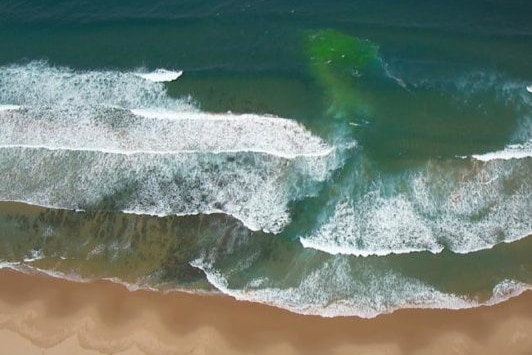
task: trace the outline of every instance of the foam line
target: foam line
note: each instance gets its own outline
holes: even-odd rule
[[[17,113],[4,117],[1,124],[3,129],[0,133],[0,145],[7,147],[21,146],[50,149],[90,150],[121,154],[140,154],[145,152],[162,154],[181,153],[242,153],[251,152],[269,154],[288,159],[293,159],[299,156],[316,157],[326,156],[334,150],[319,138],[312,135],[296,122],[286,119],[251,115],[212,114],[206,113],[167,111],[160,115],[161,110],[131,110],[145,115],[128,115],[124,111],[116,118],[119,122],[113,123],[114,109],[110,111],[81,112],[85,115],[76,120],[72,117],[59,117],[65,112],[57,108],[57,113],[44,111],[35,112],[29,109],[27,113]],[[42,114],[51,115],[51,119],[35,118]]]
[[[225,154],[229,155],[251,153],[264,154],[290,160],[296,159],[300,157],[326,157],[335,151],[335,146],[323,151],[314,153],[292,154],[287,154],[283,152],[254,149],[244,150],[214,150],[210,151],[194,150],[124,150],[100,148],[84,148],[39,145],[23,144],[0,144],[0,149],[14,149],[18,148],[29,149],[39,149],[52,151],[89,152],[94,152],[108,154],[113,154],[129,156],[136,155],[184,155],[188,154],[192,155],[199,154],[204,154],[221,155]]]
[[[156,213],[147,211],[123,210],[120,212],[135,215],[147,215],[161,217],[165,217],[170,215],[183,217],[186,216],[191,216],[200,214],[205,215],[220,214],[224,214],[234,218],[242,222],[243,225],[248,229],[252,231],[257,231],[261,230],[261,226],[258,225],[251,222],[244,216],[240,215],[237,213],[232,213],[225,211],[221,209],[204,209],[200,211],[194,211],[187,213]]]
[[[428,251],[435,254],[442,252],[444,250],[443,246],[435,247],[427,250],[425,247],[399,248],[392,249],[388,247],[388,248],[369,250],[360,249],[355,246],[347,245],[341,245],[333,243],[329,241],[316,240],[313,238],[306,238],[300,237],[299,240],[302,246],[306,248],[318,250],[333,255],[351,255],[360,257],[377,256],[385,256],[393,254],[401,254],[419,252]]]
[[[112,124],[103,124],[96,121],[80,122],[61,120],[47,120],[35,119],[28,115],[20,115],[4,118],[2,122],[3,130],[0,134],[0,145],[8,147],[13,146],[39,147],[53,149],[92,150],[120,154],[139,154],[144,152],[164,154],[173,153],[240,153],[251,152],[269,154],[289,159],[300,156],[317,157],[329,155],[334,149],[293,122],[283,119],[264,118],[254,115],[225,117],[218,115],[213,119],[211,114],[175,113],[175,115],[189,117],[177,120],[145,119],[123,116],[120,129],[113,129]],[[28,130],[21,129],[22,122]]]

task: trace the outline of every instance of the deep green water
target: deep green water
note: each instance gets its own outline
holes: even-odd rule
[[[162,289],[217,290],[241,299],[267,303],[301,313],[370,316],[406,307],[460,308],[496,303],[521,292],[532,284],[532,179],[532,93],[526,90],[532,83],[532,5],[525,1],[442,1],[435,3],[416,1],[152,1],[8,1],[0,3],[0,201],[0,264],[28,271],[36,268],[71,278],[111,278],[134,286]],[[140,76],[159,68],[184,72],[177,81],[152,82]]]

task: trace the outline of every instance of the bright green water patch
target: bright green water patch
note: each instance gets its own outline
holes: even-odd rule
[[[419,161],[434,158],[449,158],[502,149],[519,127],[519,121],[529,113],[529,107],[523,93],[524,88],[510,78],[488,72],[461,74],[452,73],[434,80],[420,80],[410,81],[399,74],[391,72],[385,60],[380,57],[380,48],[374,43],[331,29],[308,32],[304,42],[304,51],[310,73],[322,91],[327,108],[323,116],[335,118],[327,122],[330,126],[337,125],[336,134],[356,139],[367,154],[384,169],[393,168],[401,169]],[[438,71],[446,67],[442,64],[434,68]]]
[[[364,75],[370,68],[378,64],[378,47],[369,41],[353,37],[332,29],[328,29],[308,33],[305,43],[305,50],[308,58],[310,70],[330,101],[329,114],[336,118],[343,119],[357,115],[368,115],[369,108],[364,103],[363,97],[357,86],[357,79]]]

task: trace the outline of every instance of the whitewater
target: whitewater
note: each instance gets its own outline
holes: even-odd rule
[[[76,72],[68,68],[50,66],[44,62],[33,62],[24,66],[9,66],[0,68],[0,101],[4,109],[0,111],[0,155],[2,173],[8,178],[0,189],[0,199],[75,210],[97,209],[125,211],[132,213],[159,215],[175,214],[226,213],[240,220],[251,229],[279,233],[289,222],[288,202],[310,193],[313,184],[325,180],[337,163],[334,148],[293,120],[252,114],[213,114],[200,111],[185,99],[169,98],[161,80],[144,80],[135,73],[95,71]],[[114,195],[112,206],[101,201],[106,197]]]
[[[415,267],[420,259],[486,256],[490,260],[523,243],[532,232],[532,199],[529,121],[525,118],[517,128],[513,140],[499,150],[445,158],[433,158],[389,174],[376,172],[367,151],[346,133],[349,126],[362,130],[363,126],[338,123],[338,130],[326,138],[294,120],[265,114],[204,111],[191,97],[172,97],[166,88],[183,74],[179,71],[76,70],[40,61],[0,67],[0,200],[41,206],[53,211],[48,221],[45,212],[38,218],[44,230],[27,237],[24,228],[9,219],[5,223],[29,240],[28,251],[18,262],[7,258],[0,267],[42,270],[36,266],[58,256],[44,251],[45,241],[62,236],[85,246],[108,231],[98,226],[125,214],[125,231],[96,242],[79,260],[98,258],[105,265],[129,258],[137,252],[128,238],[132,227],[149,221],[156,226],[174,218],[192,219],[194,247],[180,263],[202,274],[213,289],[241,300],[264,303],[302,314],[370,317],[404,308],[434,308],[457,309],[499,303],[530,288],[517,271],[527,266],[520,258],[497,278],[490,279],[468,292],[442,284],[436,286]],[[138,286],[122,281],[120,276],[106,273],[104,277],[136,287],[165,290],[169,282],[154,271],[141,279],[151,281]],[[85,276],[66,271],[42,269],[51,274],[85,281]],[[55,213],[67,222],[50,232]],[[92,232],[77,242],[76,236],[84,228]],[[153,247],[146,241],[137,241],[139,249]],[[440,261],[442,273],[454,263]],[[173,278],[174,288],[189,290]],[[76,259],[64,254],[58,263]],[[73,225],[84,225],[76,233],[68,228]],[[450,285],[457,277],[456,273],[447,278]],[[102,217],[92,217],[91,212],[102,212]]]

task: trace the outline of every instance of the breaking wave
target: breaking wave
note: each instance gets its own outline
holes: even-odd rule
[[[22,66],[16,65],[0,68],[0,102],[22,108],[0,111],[0,157],[2,182],[0,186],[0,199],[68,209],[100,209],[126,211],[134,213],[161,215],[173,214],[226,213],[239,219],[251,229],[279,233],[290,220],[287,204],[311,193],[315,184],[325,179],[337,163],[333,148],[294,121],[275,117],[255,115],[213,114],[199,111],[185,99],[181,100],[169,97],[163,84],[144,80],[135,74],[110,71],[76,71],[62,67],[52,67],[41,61]]]
[[[229,279],[209,263],[201,259],[193,261],[191,265],[203,271],[211,284],[221,292],[238,300],[261,303],[289,310],[296,313],[326,317],[353,316],[369,318],[407,308],[454,309],[463,309],[500,303],[531,289],[530,285],[514,280],[503,280],[494,286],[488,299],[481,301],[458,295],[442,292],[418,280],[404,276],[392,271],[374,271],[371,267],[356,269],[343,258],[336,258],[326,262],[319,268],[305,276],[298,285],[290,287],[270,287],[268,278],[254,280],[241,287],[231,287]]]
[[[532,161],[524,160],[515,162],[501,160],[484,164],[454,161],[429,163],[424,170],[372,182],[366,191],[339,198],[329,216],[314,232],[299,239],[304,247],[316,249],[332,254],[349,254],[360,256],[397,254],[424,251],[437,253],[446,248],[458,253],[467,253],[492,247],[501,242],[512,242],[532,234],[532,220],[529,213],[532,209],[532,187],[528,178]]]
[[[137,76],[149,81],[158,82],[165,82],[174,81],[181,77],[183,73],[182,71],[174,71],[163,69],[157,69],[152,72],[143,72],[135,73]]]
[[[477,160],[481,161],[500,160],[531,158],[532,156],[532,141],[521,144],[514,144],[506,146],[505,149],[499,151],[473,155],[472,157]]]

